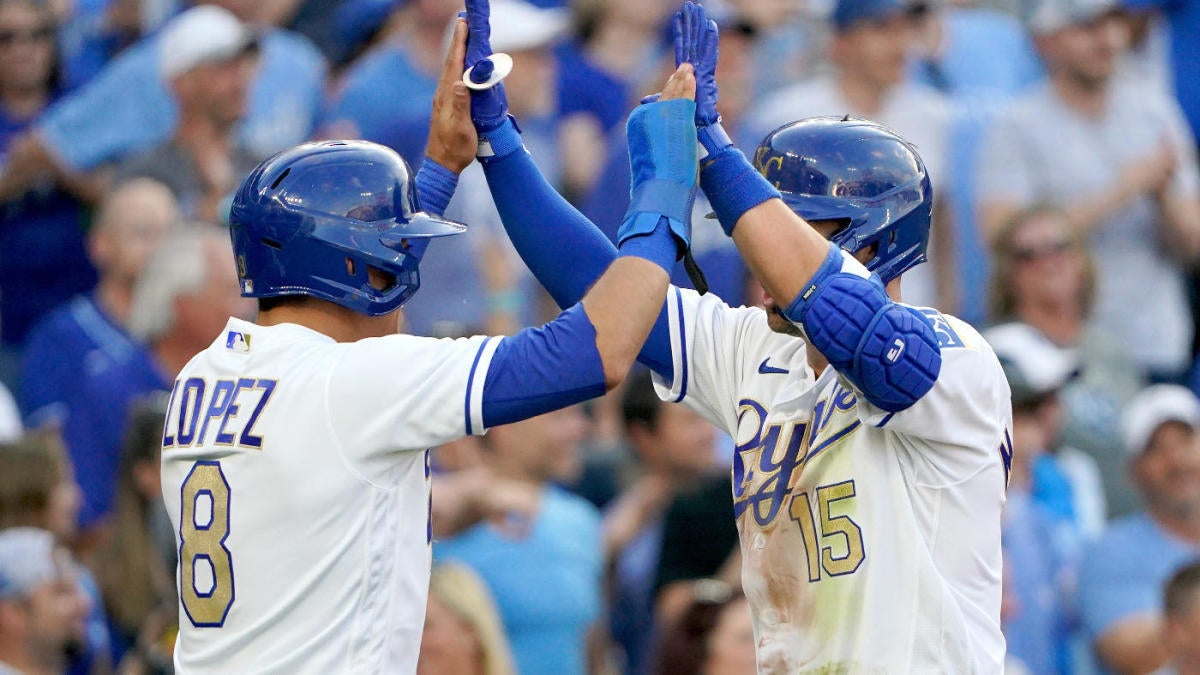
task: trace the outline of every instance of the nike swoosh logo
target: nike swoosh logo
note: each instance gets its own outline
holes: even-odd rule
[[[769,358],[768,356],[759,366],[757,371],[761,374],[785,374],[790,373],[788,369],[773,367],[768,365]]]

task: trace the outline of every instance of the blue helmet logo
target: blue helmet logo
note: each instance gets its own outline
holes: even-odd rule
[[[837,220],[846,224],[830,238],[835,244],[852,252],[878,247],[866,266],[886,283],[926,259],[933,199],[932,189],[925,166],[913,146],[892,131],[872,122],[854,118],[822,117],[792,122],[771,132],[756,149],[754,164],[761,174],[779,190],[785,202],[806,221]]]
[[[260,298],[307,294],[374,317],[389,313],[403,305],[420,287],[418,266],[430,238],[462,233],[466,227],[419,211],[411,168],[397,153],[381,145],[362,141],[332,141],[306,144],[278,153],[255,168],[241,185],[233,202],[230,217],[231,234],[243,296]]]

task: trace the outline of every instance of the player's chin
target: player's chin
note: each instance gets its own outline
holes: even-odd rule
[[[775,306],[771,302],[766,308],[768,319],[768,326],[773,332],[799,337],[802,335],[799,328],[779,314]]]

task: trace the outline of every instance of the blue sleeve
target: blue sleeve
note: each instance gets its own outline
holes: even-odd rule
[[[57,331],[55,321],[59,315],[55,313],[37,325],[30,334],[22,359],[20,382],[20,407],[26,428],[36,428],[48,423],[61,422],[67,413],[63,394],[80,363],[72,364],[70,357],[75,355],[62,349],[55,339]]]
[[[572,206],[547,183],[527,151],[519,150],[483,166],[494,201],[511,241],[527,266],[560,307],[568,307],[580,301],[591,286],[617,257],[617,250],[598,228]],[[665,305],[637,359],[668,380],[673,378],[669,328]]]
[[[422,211],[440,216],[444,214],[456,188],[459,176],[430,158],[426,156],[415,178],[418,204]]]
[[[167,139],[174,128],[177,106],[157,73],[157,38],[150,37],[130,48],[110,63],[88,84],[50,107],[37,123],[37,132],[52,154],[73,169],[90,170],[103,163],[119,159],[150,148]]]
[[[525,419],[603,395],[606,391],[602,360],[595,343],[596,332],[581,303],[562,312],[558,318],[542,327],[525,329],[501,341],[491,361],[484,384],[482,408],[484,426],[488,428]]]
[[[1082,555],[1079,576],[1079,607],[1081,621],[1089,639],[1095,640],[1120,620],[1134,614],[1156,610],[1158,606],[1158,585],[1142,569],[1142,557],[1147,553],[1138,546],[1132,546],[1126,541],[1114,546],[1115,538],[1102,538]]]

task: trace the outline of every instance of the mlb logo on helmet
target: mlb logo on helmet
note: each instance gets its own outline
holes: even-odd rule
[[[250,349],[250,335],[241,332],[233,331],[227,332],[226,348],[235,351],[243,353],[248,353]]]

